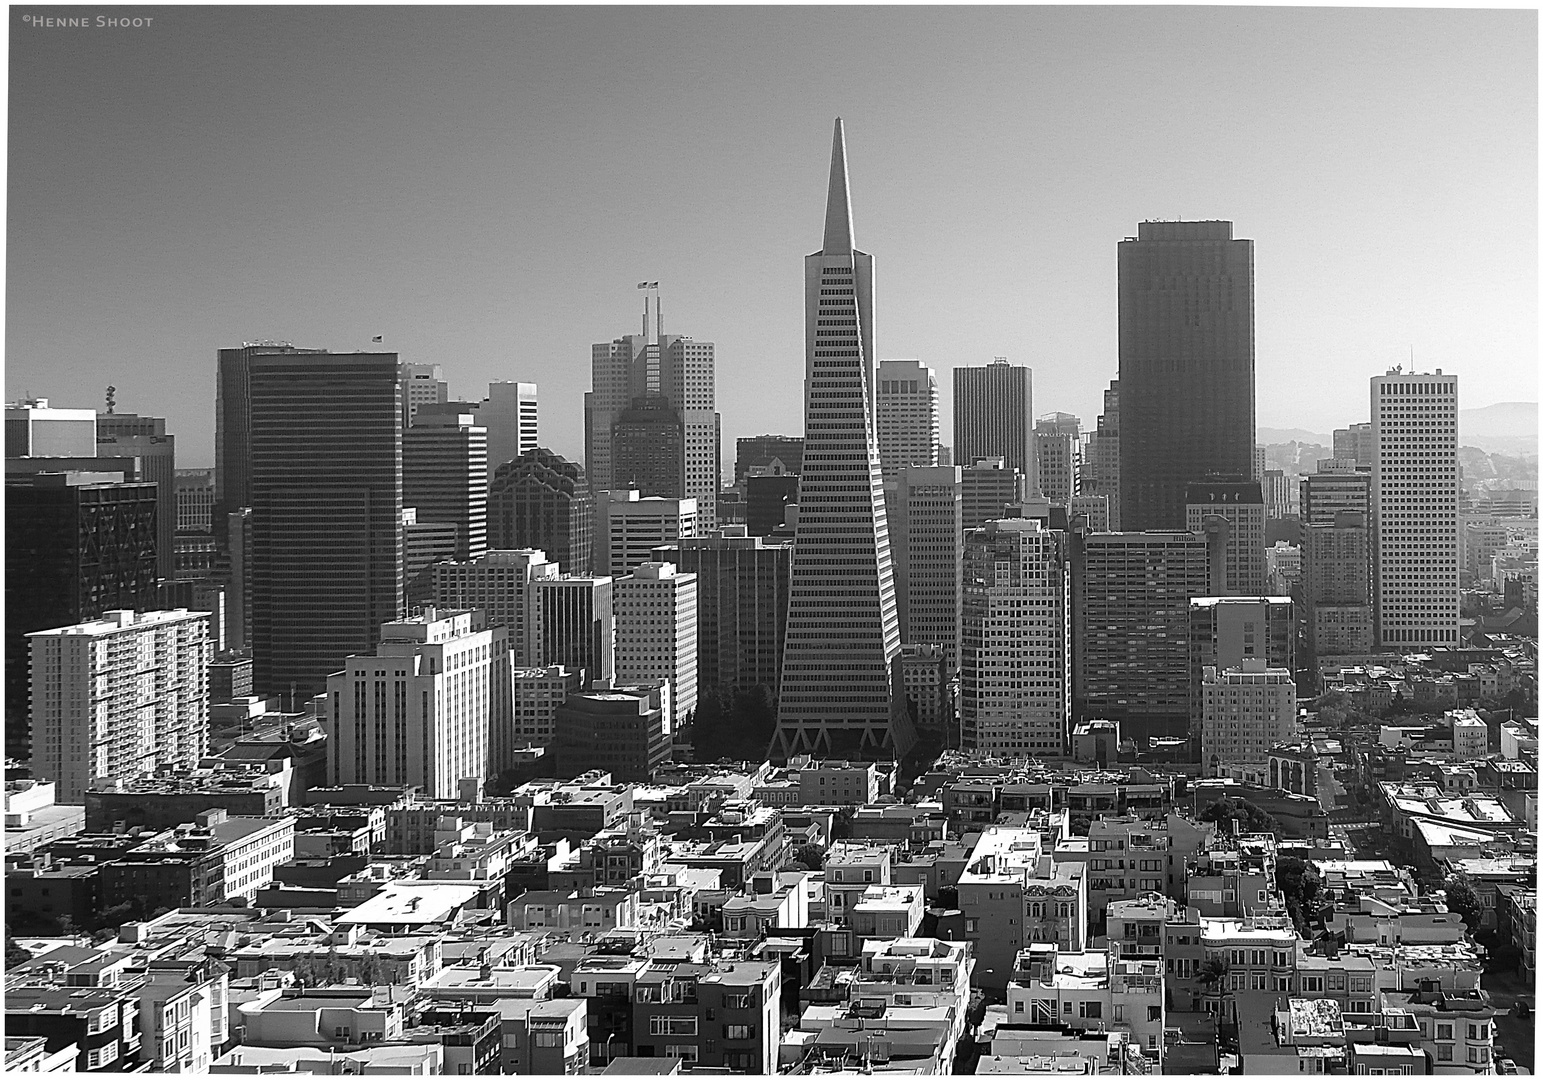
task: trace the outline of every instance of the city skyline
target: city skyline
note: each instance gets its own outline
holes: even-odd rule
[[[543,444],[580,459],[589,346],[634,323],[637,279],[661,280],[673,327],[717,344],[724,455],[741,435],[802,431],[795,258],[817,195],[821,134],[838,112],[850,129],[869,245],[886,256],[873,360],[912,356],[940,372],[944,445],[953,441],[949,370],[1002,356],[1033,369],[1038,412],[1068,411],[1092,428],[1102,390],[1116,373],[1115,248],[1143,219],[1230,219],[1256,246],[1258,425],[1327,431],[1360,421],[1363,381],[1400,362],[1461,373],[1465,407],[1536,398],[1536,13],[1521,11],[1000,9],[824,11],[825,41],[810,55],[787,48],[808,13],[709,9],[464,11],[168,8],[135,37],[13,28],[9,396],[29,391],[65,407],[94,408],[112,383],[123,411],[166,417],[184,468],[213,466],[214,351],[269,337],[341,352],[376,345],[414,363],[443,364],[453,397],[475,398],[495,378],[541,384]],[[862,61],[839,89],[812,74],[872,24],[900,58],[937,45],[926,69]],[[611,53],[667,40],[693,58],[686,71],[601,78]],[[411,40],[416,63],[382,65]],[[783,107],[769,117],[759,102],[772,92]]]

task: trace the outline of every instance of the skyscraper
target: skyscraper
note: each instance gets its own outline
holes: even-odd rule
[[[1011,756],[1060,757],[1068,750],[1071,695],[1069,597],[1065,533],[1042,529],[1036,520],[1019,518],[988,522],[965,537],[960,650],[960,711],[963,747]]]
[[[403,389],[403,427],[408,429],[413,423],[421,406],[441,404],[448,402],[448,384],[445,380],[442,366],[437,364],[403,363],[401,373]]]
[[[1375,447],[1371,422],[1350,424],[1346,429],[1335,429],[1332,436],[1334,459],[1353,461],[1356,465],[1370,468],[1375,458]]]
[[[876,428],[882,470],[886,480],[894,479],[907,466],[936,467],[940,442],[939,399],[936,372],[915,360],[882,360],[878,364]]]
[[[1057,412],[1036,422],[1034,429],[1035,458],[1038,471],[1039,488],[1042,495],[1056,505],[1067,506],[1076,490],[1077,454],[1080,441],[1080,419],[1073,415]]]
[[[96,454],[98,458],[140,458],[142,465],[137,478],[157,485],[157,572],[160,577],[169,580],[175,576],[176,497],[175,437],[167,433],[165,418],[116,413],[98,413],[96,425]]]
[[[663,333],[662,313],[656,305],[651,322],[646,294],[643,335],[630,335],[592,346],[593,390],[585,396],[586,462],[592,496],[611,489],[637,488],[646,497],[695,498],[704,529],[715,528],[718,487],[718,428],[715,410],[714,344]]]
[[[32,678],[33,767],[38,778],[57,782],[59,803],[80,805],[93,779],[128,779],[152,773],[159,767],[194,768],[208,750],[208,666],[213,657],[207,612],[110,610],[97,619],[29,634]]]
[[[1214,479],[1186,485],[1184,494],[1185,528],[1192,533],[1202,533],[1219,518],[1223,524],[1223,547],[1219,554],[1223,560],[1224,577],[1219,595],[1234,596],[1259,596],[1265,592],[1265,509],[1259,481]]]
[[[1087,496],[1105,496],[1107,501],[1107,531],[1118,531],[1122,528],[1119,509],[1120,479],[1119,380],[1113,380],[1103,394],[1103,411],[1097,420],[1096,429],[1089,435],[1081,473],[1078,479],[1077,494]]]
[[[1030,484],[1037,484],[1037,470],[1034,464],[1032,420],[1032,371],[1027,367],[1010,365],[1006,357],[996,357],[991,364],[981,367],[955,367],[954,372],[954,462],[966,468],[981,458],[1002,458],[1009,468],[1017,469]]]
[[[637,489],[603,492],[599,501],[594,561],[599,572],[618,577],[630,573],[636,567],[652,560],[654,548],[701,534],[696,500],[639,496]]]
[[[255,686],[260,694],[294,695],[298,702],[325,688],[328,675],[341,669],[347,656],[368,655],[382,626],[400,617],[404,600],[401,392],[398,356],[394,353],[308,354],[273,352],[248,357],[250,492],[252,511],[252,644]]]
[[[498,467],[489,494],[488,525],[490,548],[508,550],[533,548],[543,550],[569,574],[587,574],[591,570],[594,526],[592,504],[582,467],[545,448],[535,448]]]
[[[1375,538],[1375,592],[1378,642],[1384,647],[1443,644],[1456,646],[1459,635],[1458,552],[1457,379],[1456,375],[1404,373],[1397,369],[1371,379],[1371,421],[1375,452],[1371,489],[1372,528]]]
[[[1120,466],[1119,526],[1127,532],[1184,528],[1184,486],[1217,475],[1247,477],[1253,473],[1254,421],[1253,241],[1233,239],[1231,221],[1149,222],[1139,224],[1138,236],[1121,241],[1118,251]]]
[[[663,679],[670,683],[671,727],[681,725],[695,712],[698,698],[698,599],[696,574],[678,571],[673,563],[650,561],[634,568],[631,574],[613,580],[613,604],[615,627],[615,680],[631,684]]]
[[[930,644],[942,647],[951,665],[957,662],[960,607],[961,542],[964,532],[962,511],[963,471],[958,466],[916,467],[904,468],[894,486],[894,573],[902,643],[909,644]]]
[[[455,558],[459,560],[477,559],[487,548],[488,432],[475,424],[473,414],[421,414],[414,426],[402,432],[403,505],[415,507],[419,524],[448,524],[456,526]]]
[[[784,760],[796,753],[854,757],[902,757],[914,746],[915,734],[904,706],[895,659],[900,647],[885,504],[874,417],[873,258],[854,248],[843,130],[839,118],[835,124],[822,250],[805,258],[806,358],[805,446],[777,725],[771,754]]]

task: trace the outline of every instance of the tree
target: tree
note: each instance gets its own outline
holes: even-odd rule
[[[8,970],[33,958],[32,953],[15,943],[12,936],[12,931],[10,923],[6,921],[4,929],[4,945],[5,949],[4,966]]]
[[[1309,937],[1309,929],[1321,915],[1325,907],[1320,878],[1315,868],[1301,859],[1291,856],[1281,856],[1276,863],[1276,883],[1286,903],[1287,910],[1301,937]]]
[[[1470,933],[1476,933],[1483,919],[1483,906],[1470,880],[1466,874],[1460,872],[1448,878],[1445,887],[1445,898],[1448,909],[1459,915]]]
[[[797,848],[794,853],[794,858],[806,868],[813,872],[822,869],[825,849],[822,845],[815,843],[808,843]]]
[[[1207,995],[1216,1002],[1216,1007],[1213,1011],[1219,1020],[1222,1014],[1222,1003],[1227,986],[1227,980],[1230,970],[1227,960],[1221,954],[1207,958],[1201,965],[1196,976],[1197,981],[1205,988]]]
[[[1198,817],[1198,821],[1218,823],[1218,833],[1230,832],[1234,834],[1269,832],[1279,834],[1280,828],[1275,818],[1245,799],[1225,797],[1211,803],[1202,810]],[[1223,829],[1223,823],[1230,823]]]

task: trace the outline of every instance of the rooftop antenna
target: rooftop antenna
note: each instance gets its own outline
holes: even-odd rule
[[[108,385],[105,392],[106,413],[111,416],[114,412],[116,386]]]

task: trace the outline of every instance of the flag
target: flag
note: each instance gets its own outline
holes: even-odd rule
[[[648,282],[640,282],[636,285],[638,289],[644,289],[648,288]]]
[[[659,286],[659,282],[655,281],[650,283],[648,287],[656,290]]]
[[[373,343],[379,343],[383,342],[383,336],[376,335],[371,339]]]

